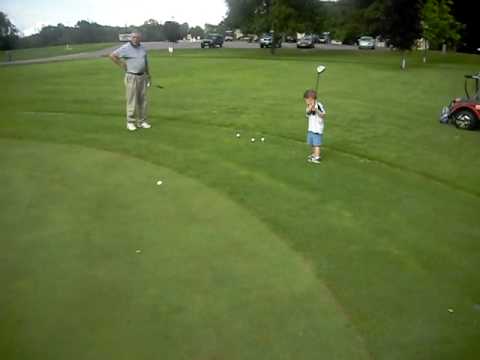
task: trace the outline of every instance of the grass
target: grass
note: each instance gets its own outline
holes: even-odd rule
[[[54,57],[64,55],[69,55],[78,53],[89,52],[100,50],[114,46],[116,43],[96,43],[92,44],[71,44],[68,49],[65,45],[35,48],[19,49],[10,51],[11,59],[13,61],[46,58]],[[0,51],[0,61],[8,61],[8,55],[6,51]]]
[[[415,53],[409,57],[409,70],[401,73],[397,53],[280,51],[274,58],[260,50],[218,50],[208,51],[178,51],[173,58],[157,52],[150,57],[155,83],[150,92],[152,129],[131,134],[124,129],[122,75],[105,59],[15,67],[0,69],[0,80],[8,89],[0,101],[1,227],[4,248],[1,255],[0,346],[7,359],[62,358],[150,359],[155,356],[170,359],[471,359],[479,354],[480,289],[477,278],[480,255],[478,215],[480,209],[478,132],[466,132],[437,124],[440,107],[462,92],[464,74],[477,71],[476,56],[434,54],[426,66]],[[323,163],[317,167],[307,165],[302,92],[315,82],[314,69],[319,62],[328,66],[321,80],[321,96],[328,112]],[[250,144],[249,137],[264,135],[267,142]],[[159,178],[165,181],[161,188],[154,184]]]

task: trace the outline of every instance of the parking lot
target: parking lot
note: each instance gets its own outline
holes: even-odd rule
[[[259,43],[255,42],[250,43],[245,41],[233,41],[231,42],[224,42],[224,48],[230,48],[241,49],[258,48],[260,47]],[[353,50],[357,49],[357,46],[351,45],[342,45],[320,44],[316,44],[315,48],[319,49],[332,50]],[[200,48],[200,41],[190,42],[192,41],[180,41],[172,45],[176,48],[181,49],[189,49]],[[168,47],[173,46],[168,42],[144,42],[143,44],[150,50],[157,50],[168,49]],[[288,48],[296,48],[296,43],[289,43],[283,42],[281,47]]]

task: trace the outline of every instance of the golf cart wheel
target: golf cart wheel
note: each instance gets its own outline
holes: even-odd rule
[[[453,114],[453,121],[456,127],[460,129],[470,130],[474,130],[477,126],[478,124],[478,120],[476,116],[472,111],[465,109],[457,112]]]

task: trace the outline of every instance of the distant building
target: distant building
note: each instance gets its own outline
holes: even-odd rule
[[[119,34],[119,36],[118,37],[120,42],[126,42],[130,41],[131,35],[130,33],[125,33],[123,34]]]

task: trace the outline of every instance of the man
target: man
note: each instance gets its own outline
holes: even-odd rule
[[[134,131],[138,128],[148,129],[152,127],[147,120],[147,100],[146,91],[151,81],[146,50],[141,43],[141,35],[137,32],[131,33],[131,40],[127,43],[113,52],[110,56],[111,60],[125,71],[126,102],[127,122],[127,130]]]

